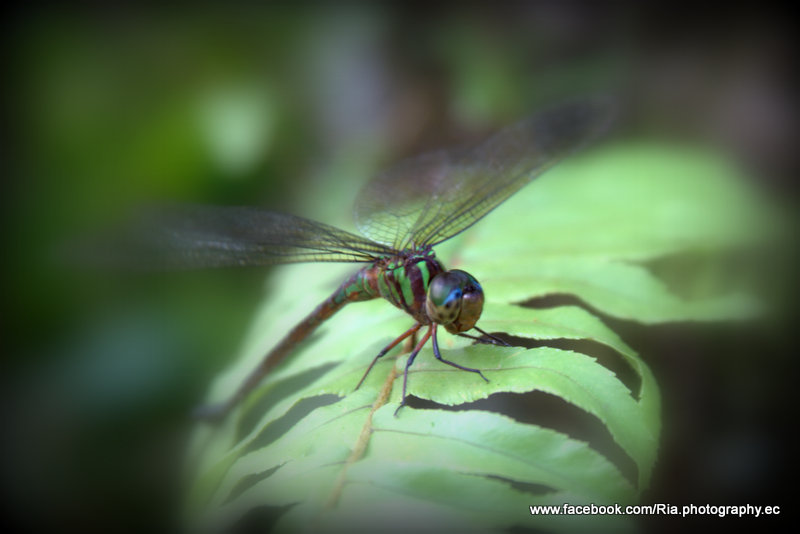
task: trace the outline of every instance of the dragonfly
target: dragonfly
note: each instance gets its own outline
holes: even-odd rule
[[[367,182],[355,199],[355,222],[362,236],[314,220],[253,207],[186,206],[156,218],[156,239],[170,267],[216,267],[266,265],[300,262],[348,262],[365,264],[295,326],[262,359],[228,399],[220,404],[205,406],[198,415],[214,421],[224,417],[303,341],[328,319],[350,303],[382,298],[409,315],[414,324],[381,350],[370,363],[355,389],[360,387],[376,362],[404,340],[411,339],[413,348],[404,367],[401,401],[394,415],[406,404],[409,369],[428,340],[432,340],[433,356],[442,363],[489,381],[481,371],[443,358],[438,341],[439,326],[449,333],[492,343],[505,343],[477,326],[484,303],[483,287],[473,276],[463,270],[446,268],[433,251],[435,246],[468,229],[518,190],[605,131],[613,117],[613,104],[605,97],[589,97],[553,106],[509,126],[476,145],[429,152],[402,161]],[[481,337],[466,334],[474,329]]]

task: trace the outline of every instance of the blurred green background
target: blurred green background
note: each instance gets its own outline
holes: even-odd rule
[[[617,135],[693,144],[724,152],[763,188],[792,208],[797,191],[794,172],[796,94],[792,93],[788,14],[753,7],[727,12],[687,12],[664,2],[633,9],[632,4],[552,1],[482,7],[448,3],[425,6],[348,3],[334,7],[225,5],[145,9],[128,2],[90,3],[77,8],[45,3],[9,9],[4,21],[4,74],[8,129],[2,201],[4,285],[2,403],[2,493],[13,522],[34,529],[132,532],[173,528],[181,484],[181,460],[192,408],[237,348],[264,287],[265,269],[121,276],[75,269],[61,262],[71,239],[111,226],[136,206],[159,201],[268,206],[352,229],[351,206],[358,188],[369,176],[400,157],[483,135],[553,100],[608,89],[622,95],[626,106]],[[691,325],[651,327],[609,322],[650,364],[665,393],[665,443],[649,502],[778,504],[788,453],[781,411],[790,406],[786,353],[791,311],[750,327]],[[776,293],[793,294],[797,282],[788,278]]]

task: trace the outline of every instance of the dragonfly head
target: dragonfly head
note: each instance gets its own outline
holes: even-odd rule
[[[467,331],[474,327],[481,315],[484,298],[482,287],[474,277],[462,270],[449,270],[436,275],[430,282],[427,293],[426,310],[429,318],[433,321],[444,326],[447,331],[454,334]]]

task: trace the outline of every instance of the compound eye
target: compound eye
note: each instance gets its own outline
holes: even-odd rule
[[[474,327],[480,317],[484,300],[484,296],[481,286],[474,277],[461,270],[453,270],[438,274],[429,285],[426,303],[426,310],[429,318],[434,322],[444,325],[448,332],[455,334],[469,330]]]
[[[434,322],[445,325],[452,323],[457,319],[461,311],[461,303],[463,295],[462,285],[463,281],[461,277],[451,272],[445,272],[439,274],[430,282],[427,295],[426,304],[426,311],[430,319]]]
[[[469,287],[464,291],[461,301],[461,310],[457,319],[450,324],[445,326],[447,330],[453,333],[465,332],[473,328],[481,316],[484,300],[484,296],[481,286],[477,285]]]

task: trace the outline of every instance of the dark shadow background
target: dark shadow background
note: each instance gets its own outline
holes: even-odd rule
[[[369,174],[405,155],[492,130],[555,98],[608,89],[624,95],[626,116],[620,127],[624,136],[684,141],[725,151],[791,215],[796,205],[796,63],[789,12],[762,2],[722,11],[664,2],[638,4],[552,1],[482,6],[452,2],[417,7],[403,3],[374,6],[353,2],[327,8],[301,3],[293,7],[220,6],[140,7],[128,2],[88,2],[77,6],[43,3],[7,8],[3,18],[4,162],[2,189],[3,302],[2,331],[4,354],[0,388],[2,502],[10,522],[28,531],[137,532],[175,529],[180,500],[183,446],[191,423],[187,416],[213,377],[235,352],[263,291],[264,270],[118,276],[70,268],[59,262],[70,238],[110,225],[133,206],[158,200],[260,206],[297,213],[349,228],[352,197]],[[605,317],[605,321],[647,360],[664,391],[664,437],[655,477],[643,503],[781,505],[786,519],[793,509],[787,489],[795,462],[791,443],[796,390],[793,357],[797,285],[795,248],[765,248],[770,282],[763,285],[772,310],[761,320],[746,324],[686,324],[649,327]],[[664,531],[690,523],[645,519],[647,530]],[[727,527],[738,520],[709,518],[702,525]]]

